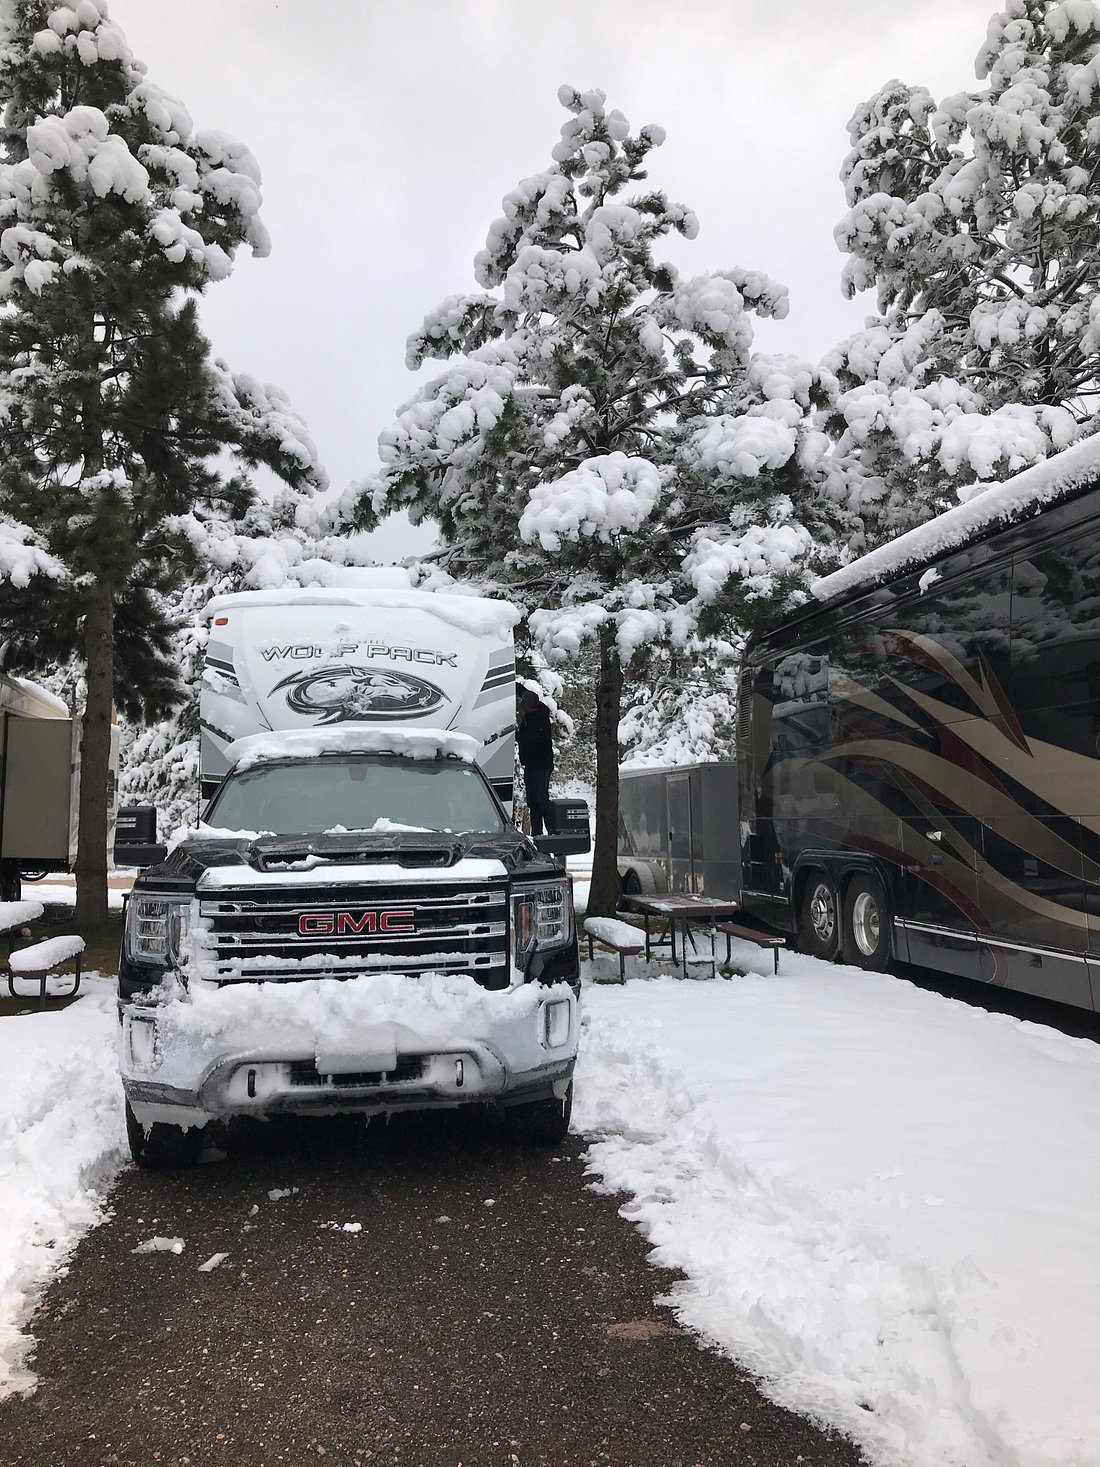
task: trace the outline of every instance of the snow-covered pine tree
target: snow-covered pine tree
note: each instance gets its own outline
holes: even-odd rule
[[[566,665],[590,642],[599,653],[594,695],[597,766],[596,837],[590,911],[610,913],[617,903],[618,739],[624,681],[640,648],[659,664],[664,650],[685,647],[723,613],[745,618],[754,606],[796,595],[815,549],[816,516],[827,503],[806,491],[825,441],[809,424],[820,384],[803,364],[753,358],[750,315],[786,316],[787,291],[760,272],[736,268],[683,280],[654,250],[672,231],[692,240],[699,226],[692,211],[641,183],[649,155],[665,136],[656,125],[632,133],[622,112],[607,109],[604,93],[563,87],[558,97],[569,113],[549,165],[510,192],[474,266],[481,292],[444,300],[409,341],[408,364],[415,369],[429,358],[450,359],[446,371],[423,387],[380,438],[381,473],[344,498],[349,520],[366,528],[397,508],[438,521],[445,547],[439,562],[452,575],[514,598],[529,610],[529,630],[551,665]]]
[[[975,66],[984,87],[935,101],[926,89],[891,81],[857,109],[849,125],[851,148],[842,169],[849,209],[836,231],[838,246],[850,256],[842,276],[846,294],[876,287],[880,315],[825,363],[838,377],[838,456],[852,454],[851,506],[863,515],[870,540],[902,530],[992,479],[1020,470],[1095,428],[1100,369],[1100,196],[1095,159],[1100,142],[1100,9],[1090,0],[1012,0],[992,17]]]
[[[71,572],[68,580],[2,590],[0,616],[8,664],[33,670],[79,656],[86,675],[77,878],[79,917],[93,922],[106,914],[106,802],[112,706],[135,718],[163,712],[180,696],[169,597],[191,574],[197,555],[180,516],[214,521],[242,515],[254,498],[247,469],[263,463],[292,486],[305,487],[317,474],[312,447],[282,397],[214,362],[198,325],[195,298],[210,282],[226,278],[241,243],[264,255],[270,246],[259,216],[260,174],[249,150],[220,132],[196,131],[183,105],[152,84],[101,0],[81,0],[74,8],[51,0],[5,0],[0,6],[0,242],[4,266],[0,274],[0,513],[35,527],[45,548]]]
[[[732,641],[716,636],[696,637],[684,648],[654,661],[652,668],[642,664],[626,698],[620,736],[624,757],[631,765],[678,765],[733,758],[734,748],[739,660],[743,637]]]

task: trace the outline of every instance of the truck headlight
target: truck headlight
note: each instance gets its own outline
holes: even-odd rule
[[[516,965],[521,967],[534,950],[564,946],[571,936],[573,920],[571,885],[567,882],[561,882],[516,891],[513,900],[513,946]]]
[[[133,959],[162,966],[177,965],[183,957],[190,931],[191,897],[164,897],[141,894],[131,897],[127,907],[126,924],[126,940],[128,953]]]

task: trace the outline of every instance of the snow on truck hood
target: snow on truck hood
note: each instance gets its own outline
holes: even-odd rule
[[[225,756],[230,766],[242,770],[264,763],[289,758],[306,758],[329,754],[390,754],[424,761],[450,757],[473,764],[481,746],[477,739],[459,732],[439,729],[381,727],[376,724],[343,724],[336,726],[266,732],[241,738],[226,747]]]

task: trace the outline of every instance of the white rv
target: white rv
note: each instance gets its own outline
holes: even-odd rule
[[[258,732],[326,727],[352,722],[463,731],[479,741],[478,763],[503,803],[511,803],[514,759],[515,673],[512,627],[517,615],[508,604],[479,598],[409,590],[404,571],[344,573],[367,584],[331,588],[248,592],[215,598],[208,607],[210,627],[200,699],[200,763],[203,799],[210,799],[228,769],[225,749],[236,740]]]
[[[214,600],[200,702],[205,808],[200,826],[137,880],[128,908],[120,967],[121,1059],[131,1151],[141,1166],[184,1164],[197,1159],[210,1128],[243,1116],[389,1112],[480,1103],[497,1107],[521,1139],[557,1143],[568,1128],[577,1044],[579,967],[570,882],[558,855],[588,848],[587,813],[580,802],[562,802],[560,832],[535,843],[516,830],[510,815],[514,735],[513,607],[479,598],[421,592],[360,582],[317,590],[242,593]]]

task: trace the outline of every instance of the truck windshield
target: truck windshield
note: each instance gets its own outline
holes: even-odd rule
[[[458,763],[441,766],[399,759],[340,758],[328,756],[294,764],[274,764],[229,774],[204,817],[207,825],[228,831],[245,830],[285,835],[351,831],[398,832],[402,830],[465,833],[497,833],[505,828],[501,816],[479,772]]]

